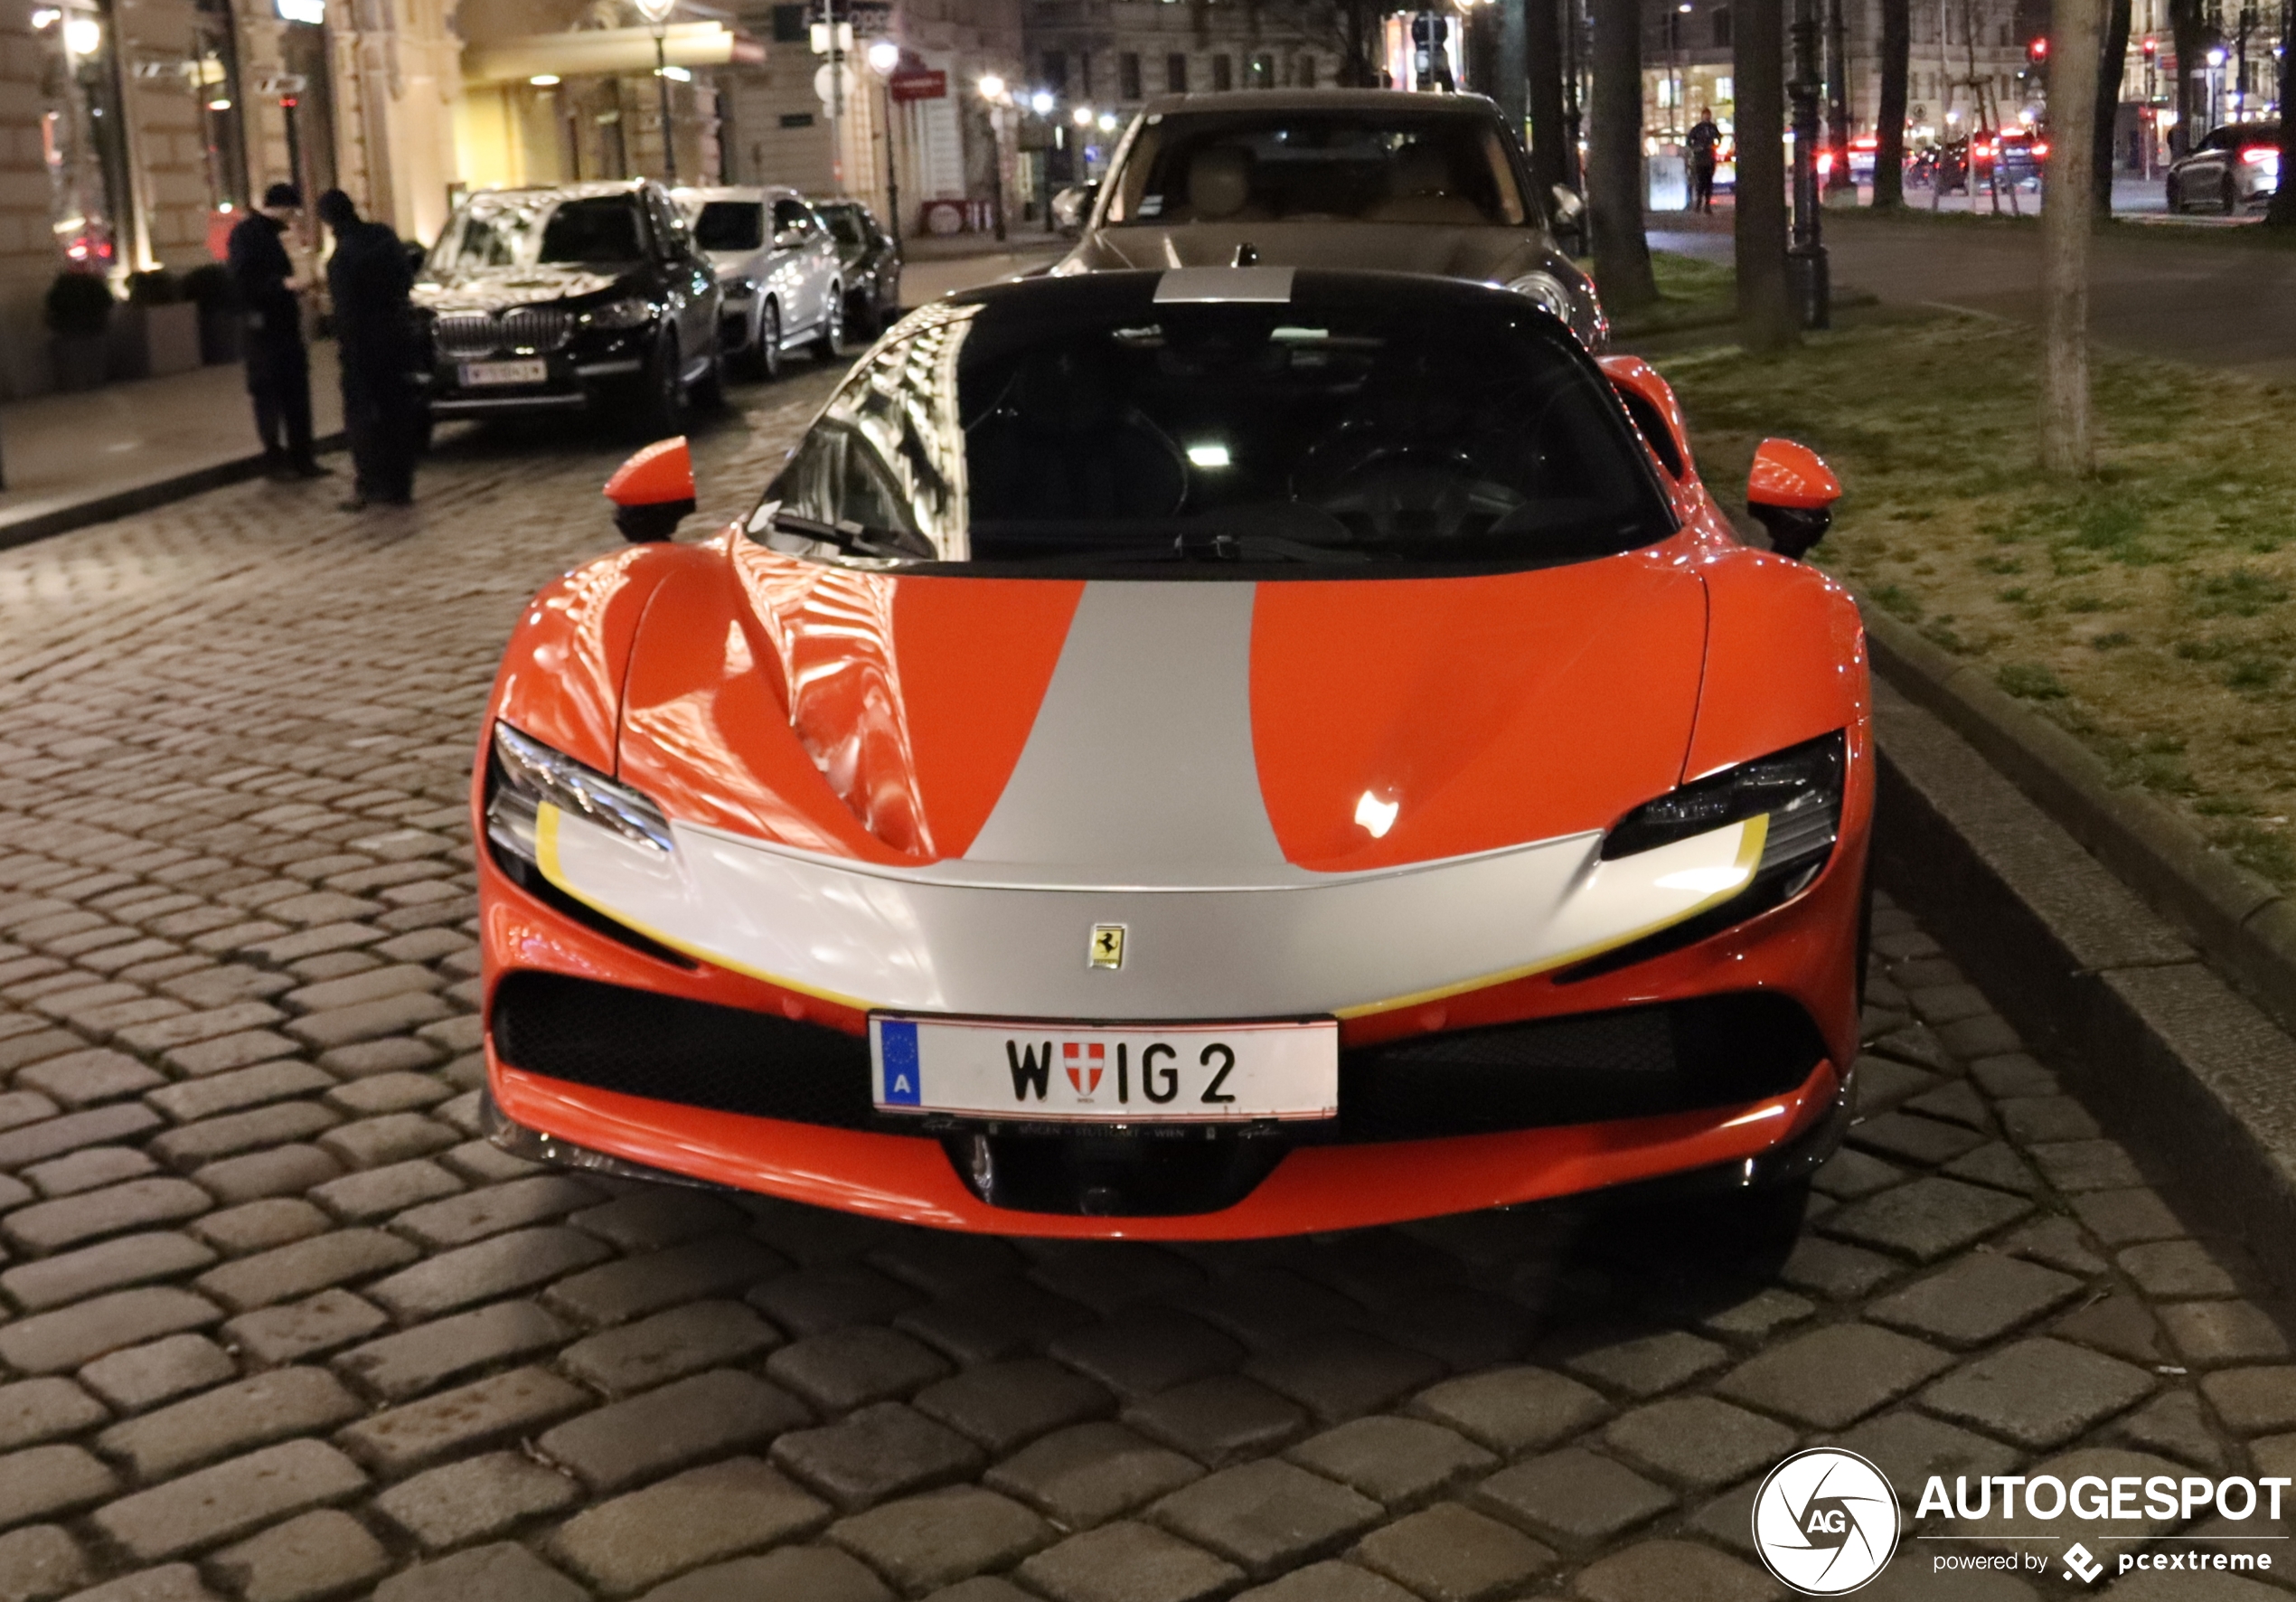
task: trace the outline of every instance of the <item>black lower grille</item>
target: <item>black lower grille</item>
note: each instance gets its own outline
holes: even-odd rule
[[[835,1127],[875,1128],[870,1085],[870,1060],[867,1041],[825,1026],[557,975],[522,971],[506,976],[495,990],[491,1026],[497,1054],[509,1066],[580,1085],[692,1107]]]
[[[1744,993],[1410,1038],[1342,1054],[1337,1139],[1352,1142],[1415,1139],[1608,1121],[1739,1104],[1789,1091],[1802,1083],[1825,1052],[1824,1042],[1803,1008],[1787,997],[1764,993]]]

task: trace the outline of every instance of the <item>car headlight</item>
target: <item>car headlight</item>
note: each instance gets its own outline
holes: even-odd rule
[[[757,286],[747,278],[731,278],[721,281],[720,287],[724,298],[730,300],[744,300],[753,297],[757,292]]]
[[[655,307],[644,297],[633,297],[607,304],[585,315],[585,320],[590,326],[610,328],[628,328],[645,325],[655,321]]]
[[[1846,765],[1846,736],[1837,732],[1722,770],[1637,807],[1617,822],[1604,837],[1601,858],[1616,860],[1761,815],[1768,818],[1761,858],[1747,886],[1782,887],[1788,896],[1806,886],[1829,857],[1839,834]]]
[[[1564,285],[1552,275],[1542,271],[1534,271],[1509,282],[1505,287],[1531,299],[1567,325],[1572,324],[1574,308],[1572,298]]]
[[[666,816],[645,796],[498,721],[494,730],[486,811],[487,837],[499,849],[526,864],[539,865],[537,823],[540,806],[546,802],[641,844],[667,853],[676,847]]]

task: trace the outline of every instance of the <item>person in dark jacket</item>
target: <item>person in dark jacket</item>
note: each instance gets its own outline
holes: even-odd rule
[[[1687,141],[1690,156],[1691,211],[1710,213],[1722,135],[1708,108],[1701,107],[1699,119],[1689,131]]]
[[[409,379],[412,360],[409,302],[413,274],[407,250],[388,224],[362,220],[347,193],[335,188],[319,196],[315,211],[335,240],[327,270],[340,364],[344,421],[356,476],[353,497],[343,509],[358,511],[372,504],[402,505],[411,503],[418,430],[418,407]]]
[[[293,184],[275,184],[266,193],[263,206],[237,225],[228,238],[228,265],[246,322],[245,358],[248,383],[268,474],[276,479],[318,477],[325,473],[314,457],[307,353],[304,344],[299,294],[305,285],[296,275],[282,238],[302,209],[299,193]]]

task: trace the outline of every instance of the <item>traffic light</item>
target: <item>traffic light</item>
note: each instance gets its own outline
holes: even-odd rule
[[[2046,61],[2048,51],[2048,42],[2046,36],[2037,36],[2028,43],[2028,56],[2034,62],[2038,63]]]
[[[2159,50],[2159,43],[2156,37],[2148,35],[2141,42],[2141,52],[2148,59],[2156,57]]]

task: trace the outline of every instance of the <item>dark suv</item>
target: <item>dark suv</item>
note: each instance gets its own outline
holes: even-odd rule
[[[428,256],[413,296],[427,353],[433,418],[485,417],[588,409],[654,437],[675,432],[689,400],[714,405],[721,397],[718,276],[696,247],[686,221],[661,186],[644,180],[489,191],[464,201]]]

